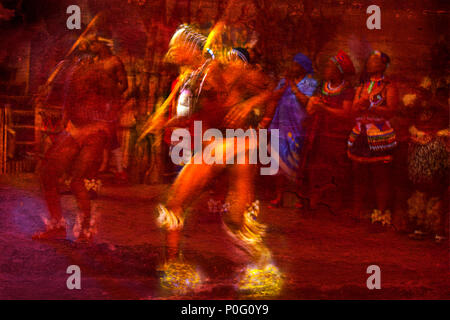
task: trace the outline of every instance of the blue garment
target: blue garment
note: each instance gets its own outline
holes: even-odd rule
[[[312,63],[310,59],[305,55],[301,53],[299,53],[295,55],[293,61],[299,64],[300,64],[307,74],[313,74],[314,72]]]
[[[273,118],[268,130],[279,129],[279,166],[282,172],[290,179],[295,179],[297,174],[300,161],[300,151],[304,143],[305,137],[305,132],[303,122],[307,116],[305,108],[297,99],[290,86],[288,86],[279,101]],[[310,75],[306,75],[297,85],[299,91],[308,96],[312,96],[317,86],[317,81]],[[286,80],[282,78],[277,87],[278,89],[284,86]]]

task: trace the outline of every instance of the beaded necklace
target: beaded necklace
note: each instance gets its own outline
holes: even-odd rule
[[[341,84],[334,88],[333,89],[330,85],[330,82],[325,82],[323,86],[322,87],[322,94],[328,96],[335,96],[341,94],[344,89],[345,89],[346,85],[346,81],[344,79]]]
[[[369,109],[370,109],[379,105],[383,103],[384,99],[382,95],[379,93],[375,95],[370,95],[370,94],[373,90],[374,86],[379,87],[383,84],[384,79],[384,75],[379,79],[371,79],[369,84],[367,92],[369,93],[370,97],[369,96],[370,104]]]
[[[368,93],[370,94],[372,91],[375,84],[378,86],[380,86],[382,83],[384,79],[384,75],[379,79],[372,79],[371,77],[370,82],[370,83],[368,87]]]

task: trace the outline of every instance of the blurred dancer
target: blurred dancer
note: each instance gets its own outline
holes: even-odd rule
[[[255,112],[256,109],[264,109],[264,104],[275,104],[277,97],[270,90],[270,85],[264,75],[252,69],[242,60],[229,59],[228,55],[221,59],[209,59],[203,55],[205,43],[201,37],[189,28],[184,26],[177,31],[172,39],[168,55],[171,55],[171,61],[177,63],[196,62],[195,77],[199,79],[191,89],[193,94],[192,105],[192,116],[171,120],[168,124],[184,119],[188,124],[200,119],[203,129],[215,128],[223,132],[228,128],[233,129],[240,128],[245,129],[258,126],[258,122],[254,120],[253,114],[263,114],[262,110]],[[158,220],[159,225],[168,230],[168,259],[177,259],[179,252],[179,236],[184,224],[184,213],[193,201],[197,199],[207,185],[219,174],[226,171],[230,182],[227,200],[230,204],[230,209],[223,214],[224,227],[233,238],[251,255],[253,262],[259,265],[267,265],[271,260],[270,250],[264,245],[262,238],[266,227],[256,221],[259,210],[259,204],[254,198],[254,186],[253,179],[257,165],[249,164],[248,156],[244,164],[226,164],[226,158],[236,157],[236,151],[226,154],[223,164],[194,163],[194,159],[202,154],[194,154],[190,161],[185,165],[170,189],[166,203],[158,206],[159,215]],[[216,152],[228,150],[237,138],[223,139],[223,144],[216,145]],[[248,143],[245,149],[247,155],[249,148]],[[203,143],[204,148],[210,143]]]
[[[91,209],[89,196],[84,180],[95,175],[98,170],[102,160],[101,156],[107,142],[113,135],[113,125],[117,118],[117,112],[120,105],[119,101],[122,93],[127,89],[127,81],[124,67],[120,59],[112,54],[110,47],[112,40],[97,36],[91,36],[89,40],[89,49],[95,57],[79,64],[75,67],[68,81],[63,118],[63,123],[67,123],[66,129],[60,134],[46,154],[41,171],[41,181],[50,216],[46,230],[33,236],[34,239],[60,239],[66,237],[66,227],[62,212],[58,187],[58,179],[69,170],[72,176],[71,187],[81,212],[81,228],[77,241],[88,241],[92,235],[91,228]]]

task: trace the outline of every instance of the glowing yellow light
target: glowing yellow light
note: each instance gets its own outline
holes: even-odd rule
[[[166,264],[162,267],[163,275],[160,279],[161,286],[165,289],[169,289],[178,293],[186,293],[197,288],[201,284],[201,279],[199,274],[194,266],[184,262],[170,262]]]
[[[281,291],[283,282],[283,277],[281,273],[276,266],[269,264],[264,267],[260,269],[255,267],[247,267],[242,278],[239,282],[239,290],[243,293],[249,296],[257,297],[266,296],[274,296],[278,295]]]

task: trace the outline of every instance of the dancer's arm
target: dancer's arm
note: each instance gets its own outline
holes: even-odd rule
[[[299,90],[297,86],[293,80],[287,79],[287,81],[289,84],[293,93],[294,93],[298,101],[304,106],[306,106],[310,98],[310,97],[306,95]]]

